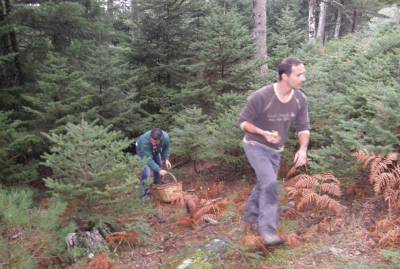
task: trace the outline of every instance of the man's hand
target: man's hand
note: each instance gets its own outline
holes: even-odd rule
[[[271,132],[267,131],[263,131],[259,134],[261,135],[265,138],[267,142],[274,144],[275,144],[279,143],[280,139],[281,139],[279,133],[276,131]]]
[[[299,149],[296,153],[294,157],[295,168],[300,167],[306,164],[307,160],[307,149]]]
[[[161,169],[159,173],[161,176],[165,176],[168,172],[168,171]]]
[[[169,160],[166,160],[165,163],[167,170],[171,169],[172,166]]]

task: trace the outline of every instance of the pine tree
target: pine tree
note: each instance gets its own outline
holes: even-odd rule
[[[400,112],[395,100],[399,98],[399,84],[396,78],[400,75],[398,59],[400,51],[398,50],[400,38],[398,28],[392,30],[362,37],[342,39],[339,43],[333,41],[327,45],[325,51],[325,57],[321,57],[314,65],[308,67],[312,74],[313,83],[305,86],[306,92],[310,101],[310,116],[312,120],[313,132],[313,140],[312,145],[315,149],[310,154],[312,160],[311,166],[318,171],[335,171],[342,176],[356,170],[351,158],[351,153],[363,149],[385,154],[392,151],[398,151],[400,142],[398,132],[400,125],[399,116]],[[385,70],[385,72],[377,72],[377,70]]]
[[[130,51],[127,57],[129,63],[129,67],[132,71],[131,81],[133,81],[138,94],[136,100],[143,102],[141,108],[152,116],[146,120],[153,126],[159,126],[166,129],[171,123],[172,115],[182,109],[182,106],[177,104],[176,96],[180,93],[180,84],[184,84],[187,76],[187,71],[185,68],[185,59],[192,54],[190,47],[191,42],[196,38],[195,32],[198,27],[199,17],[203,16],[203,4],[198,1],[150,0],[140,0],[135,3],[137,17],[133,21],[135,26],[133,30],[134,34],[130,46]]]
[[[132,66],[140,68],[141,78],[138,82],[138,86],[142,87],[149,83],[155,83],[164,85],[168,87],[176,86],[184,75],[183,65],[179,63],[189,52],[189,45],[194,36],[196,25],[196,14],[201,11],[199,3],[195,1],[175,1],[147,0],[145,1],[137,1],[137,12],[138,16],[136,20],[138,27],[135,32],[135,37],[132,41],[130,59]]]
[[[271,68],[273,67],[275,68],[280,61],[284,58],[294,54],[294,52],[306,39],[306,34],[304,30],[299,27],[295,12],[293,7],[286,5],[281,12],[281,16],[276,19],[275,26],[271,32],[269,40],[270,40],[271,55]]]
[[[171,130],[170,135],[172,139],[171,147],[173,148],[174,154],[185,157],[187,159],[193,161],[195,171],[197,172],[196,161],[203,160],[206,154],[207,144],[212,137],[210,138],[207,128],[207,116],[203,114],[201,109],[195,107],[193,108],[187,108],[174,117],[175,121],[174,128]]]
[[[230,91],[237,92],[243,92],[247,91],[254,81],[256,68],[258,62],[253,60],[255,47],[249,29],[245,25],[240,15],[234,10],[226,10],[217,6],[212,6],[212,10],[210,15],[204,18],[203,26],[199,32],[199,40],[193,43],[192,47],[195,52],[195,56],[191,60],[192,64],[188,66],[193,78],[186,86],[182,93],[185,96],[186,102],[191,102],[199,105],[207,111],[212,110],[212,101],[216,96]]]
[[[232,166],[236,169],[246,164],[242,148],[241,141],[243,134],[237,125],[237,119],[243,104],[243,103],[239,106],[234,106],[219,114],[217,118],[212,121],[209,126],[210,132],[210,137],[212,137],[207,144],[206,158],[215,161],[224,166]]]
[[[135,176],[139,173],[139,164],[134,157],[122,152],[127,148],[132,141],[122,137],[120,132],[114,131],[110,131],[111,126],[106,127],[95,125],[95,122],[87,123],[84,119],[78,124],[68,123],[65,127],[65,134],[44,134],[51,142],[50,152],[43,155],[45,160],[44,165],[52,169],[53,175],[45,179],[46,185],[52,193],[68,202],[73,212],[78,215],[83,216],[86,221],[89,216],[95,216],[112,202],[118,201],[122,197],[131,191],[133,184],[136,180]]]
[[[97,117],[102,125],[113,125],[113,128],[121,131],[126,135],[130,137],[136,137],[145,130],[152,128],[154,116],[143,108],[149,101],[139,98],[139,93],[135,83],[136,76],[126,61],[126,48],[122,43],[120,47],[98,46],[86,43],[78,56],[82,60],[83,72],[86,74],[87,80],[93,87],[94,92],[93,97],[93,102],[97,108]]]
[[[36,268],[40,265],[48,267],[57,266],[53,258],[57,257],[61,258],[66,248],[64,238],[68,233],[73,231],[74,227],[70,225],[65,225],[61,222],[60,217],[66,207],[65,203],[58,202],[54,200],[50,200],[48,208],[33,208],[33,192],[26,189],[11,189],[7,190],[0,188],[0,219],[2,224],[0,227],[0,259],[4,268]]]
[[[32,160],[32,150],[38,139],[32,134],[23,130],[21,126],[23,122],[19,121],[12,121],[9,117],[10,113],[5,113],[0,110],[0,172],[1,176],[0,180],[0,184],[9,185],[21,185],[36,179],[37,175],[36,169],[39,162]]]
[[[30,122],[37,130],[47,132],[51,129],[55,129],[69,122],[79,122],[82,115],[91,120],[95,119],[97,115],[97,108],[94,102],[96,94],[93,87],[86,81],[84,74],[71,66],[66,58],[58,54],[49,54],[48,60],[44,63],[38,75],[39,77],[38,86],[32,94],[23,96],[31,105],[25,107],[27,112],[31,113],[34,119]]]

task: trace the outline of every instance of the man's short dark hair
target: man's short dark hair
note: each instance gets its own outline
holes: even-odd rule
[[[283,79],[282,78],[282,75],[285,74],[289,76],[291,74],[292,70],[292,66],[297,66],[302,64],[304,63],[300,60],[296,58],[290,57],[283,59],[278,66],[278,70],[279,80]]]
[[[151,131],[150,135],[152,139],[157,140],[161,140],[162,138],[162,130],[159,128],[153,128]]]

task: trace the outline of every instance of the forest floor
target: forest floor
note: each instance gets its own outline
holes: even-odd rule
[[[328,213],[294,213],[293,209],[280,214],[280,233],[287,235],[295,235],[295,239],[288,245],[280,247],[251,250],[244,243],[245,231],[241,217],[246,198],[255,181],[255,177],[250,170],[246,176],[236,176],[234,172],[225,171],[205,170],[199,177],[191,168],[180,170],[177,176],[183,183],[183,190],[193,190],[197,195],[202,196],[215,187],[215,182],[224,181],[224,187],[218,190],[218,195],[229,202],[216,224],[202,222],[194,226],[182,225],[179,220],[188,216],[185,207],[178,204],[159,203],[154,199],[142,202],[131,212],[120,216],[119,223],[127,227],[134,227],[141,236],[141,242],[135,246],[121,245],[109,256],[113,269],[142,268],[175,268],[171,262],[184,255],[189,249],[206,244],[214,238],[227,238],[231,243],[222,258],[211,263],[199,264],[192,268],[250,268],[265,269],[292,268],[296,269],[315,268],[326,268],[330,269],[341,268],[355,269],[390,268],[400,268],[400,251],[396,250],[385,250],[379,247],[378,242],[373,235],[375,224],[385,213],[382,200],[373,196],[367,184],[360,182],[351,188],[344,189],[344,194],[340,201],[347,209],[340,218]],[[282,190],[281,206],[285,208],[287,201]],[[76,264],[70,269],[87,268],[83,265]]]

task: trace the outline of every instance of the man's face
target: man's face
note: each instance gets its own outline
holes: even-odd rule
[[[154,147],[160,144],[160,140],[155,139],[151,138],[150,137],[150,141],[153,147]]]
[[[284,74],[284,78],[287,84],[293,89],[300,89],[303,85],[304,81],[306,80],[305,73],[305,68],[303,64],[299,64],[301,65],[293,65],[291,74],[289,76],[285,75]]]

